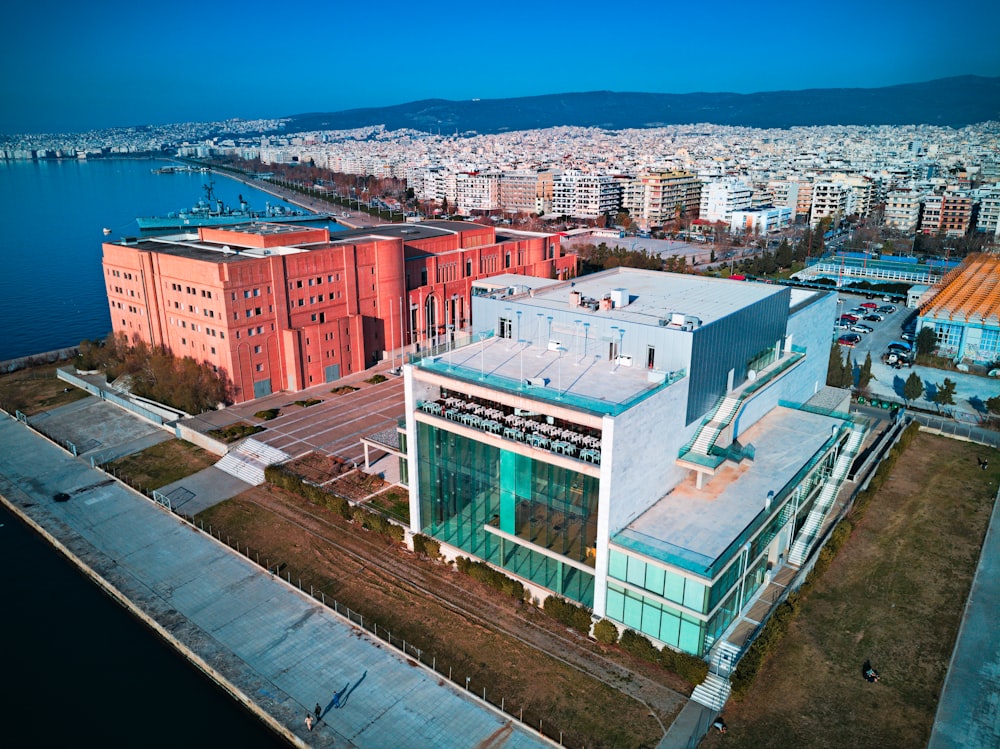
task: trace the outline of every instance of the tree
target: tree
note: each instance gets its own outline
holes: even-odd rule
[[[945,378],[943,383],[938,384],[933,399],[938,408],[939,412],[941,406],[955,405],[954,396],[956,388],[956,383],[948,378]]]
[[[990,398],[986,402],[986,406],[988,411],[993,414],[1000,415],[1000,396],[995,396]]]
[[[783,238],[778,247],[775,255],[775,259],[779,268],[787,268],[791,267],[793,259],[793,255],[791,247],[788,242],[787,239]]]
[[[921,379],[916,372],[911,372],[904,384],[903,389],[903,395],[908,403],[919,398],[924,393],[924,385]]]
[[[827,379],[827,384],[832,387],[841,388],[850,388],[853,383],[853,375],[850,369],[849,358],[846,363],[839,345],[834,341],[831,346],[828,368]]]
[[[872,361],[870,352],[868,352],[866,356],[865,360],[860,369],[857,386],[860,391],[866,391],[872,378]]]
[[[918,355],[928,355],[933,353],[936,347],[937,342],[936,335],[932,327],[923,327],[918,334],[916,340],[916,350]]]

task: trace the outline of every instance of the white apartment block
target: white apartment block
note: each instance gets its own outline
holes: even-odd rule
[[[889,193],[886,200],[884,218],[886,226],[905,232],[915,231],[919,223],[921,203],[924,194],[915,190],[896,190]]]
[[[747,210],[733,211],[729,231],[734,234],[752,234],[760,236],[777,231],[790,225],[792,220],[793,210],[785,205],[780,207],[765,207]]]
[[[611,176],[585,173],[575,170],[569,170],[554,177],[553,188],[553,213],[580,218],[596,218],[602,215],[617,212],[621,206],[621,187]]]
[[[465,215],[471,215],[475,212],[485,212],[496,211],[500,206],[500,174],[495,172],[488,173],[468,172],[462,172],[455,175],[456,194],[455,203],[458,212]]]
[[[1000,183],[990,188],[981,195],[979,215],[975,227],[976,231],[989,234],[1000,239]]]
[[[733,211],[745,210],[751,208],[752,194],[751,187],[741,180],[729,178],[704,185],[701,192],[699,218],[712,222],[718,222],[731,223]]]
[[[816,226],[822,218],[830,217],[835,220],[853,214],[855,205],[855,195],[852,189],[847,184],[840,182],[818,182],[813,185],[812,198],[812,210],[811,223]]]

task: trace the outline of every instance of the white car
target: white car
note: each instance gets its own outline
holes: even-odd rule
[[[865,334],[873,332],[873,328],[870,326],[858,323],[856,323],[849,328],[852,332]]]

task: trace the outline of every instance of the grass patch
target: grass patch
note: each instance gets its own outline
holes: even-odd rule
[[[381,374],[376,374],[371,377],[363,381],[372,385],[381,383],[386,381],[388,378]]]
[[[498,704],[503,697],[507,711],[516,714],[523,707],[524,722],[537,726],[541,720],[547,733],[556,737],[564,730],[564,745],[575,747],[655,747],[663,734],[645,705],[504,633],[470,618],[433,595],[424,595],[407,584],[400,584],[376,566],[359,565],[358,560],[324,540],[325,535],[341,546],[353,547],[361,541],[380,543],[378,549],[362,553],[384,560],[415,565],[425,572],[425,584],[434,592],[440,576],[443,586],[465,585],[476,591],[482,586],[463,575],[455,575],[442,565],[415,557],[397,545],[360,531],[337,514],[274,487],[258,487],[200,513],[195,521],[252,548],[251,555],[296,583],[300,577],[305,590],[323,591],[328,605],[334,599],[364,616],[365,623],[378,622],[380,633],[391,631],[394,643],[407,642],[409,649],[420,648],[425,664],[434,661],[443,681],[451,671],[462,687],[466,676],[470,677],[470,690],[480,696],[485,687],[488,699]],[[535,608],[521,605],[485,588],[477,594],[505,602],[511,617],[545,624],[547,617]],[[299,504],[309,513],[294,521],[266,508],[279,503],[286,511]],[[324,525],[311,525],[322,517]],[[672,715],[661,715],[666,723]]]
[[[410,522],[409,507],[409,498],[407,492],[399,489],[390,489],[373,497],[366,504],[378,509],[390,516],[407,524]]]
[[[118,475],[125,475],[131,484],[141,486],[147,489],[157,489],[184,478],[212,465],[218,460],[217,456],[183,440],[173,439],[158,444],[139,452],[108,463],[105,467],[111,469]]]
[[[347,385],[343,385],[335,388],[330,391],[333,394],[345,394],[357,391],[360,388],[353,386]]]
[[[242,422],[240,422],[223,428],[211,430],[207,433],[211,436],[227,444],[231,443],[258,433],[264,431],[264,427],[257,425],[252,425]]]
[[[255,413],[254,416],[265,421],[273,420],[275,418],[280,414],[280,408],[272,408],[270,409],[262,410]]]
[[[29,416],[67,404],[87,397],[87,393],[57,378],[56,371],[60,366],[67,366],[65,362],[34,366],[0,376],[0,405],[11,414],[18,410]]]
[[[322,402],[320,399],[311,398],[304,400],[298,400],[294,401],[294,404],[304,408],[312,406]]]
[[[918,434],[867,506],[865,513],[823,576],[799,601],[800,611],[777,650],[766,658],[747,698],[726,707],[727,735],[710,734],[701,747],[764,747],[793,745],[804,748],[838,746],[927,746],[940,693],[990,515],[1000,473],[999,451],[927,434]],[[862,679],[861,668],[867,658],[882,675],[880,683],[871,684]],[[987,458],[994,467],[985,472],[978,469],[976,456]]]

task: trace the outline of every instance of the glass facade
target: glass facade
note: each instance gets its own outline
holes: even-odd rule
[[[593,606],[594,575],[564,562],[562,558],[593,567],[596,542],[598,479],[527,456],[498,448],[418,421],[419,490],[421,530],[427,534],[587,606]],[[486,524],[526,542],[526,546],[485,530]],[[541,547],[557,557],[534,550],[530,545]]]
[[[705,641],[704,624],[693,617],[621,587],[609,581],[607,595],[607,616],[633,629],[686,652],[699,655],[703,654]]]

